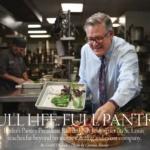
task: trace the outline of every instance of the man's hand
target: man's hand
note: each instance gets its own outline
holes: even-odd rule
[[[8,74],[9,73],[5,73],[2,77],[7,80],[13,81],[17,83],[17,84],[21,84],[26,81],[24,80],[26,79],[16,77],[16,76]]]
[[[26,81],[22,78],[16,78],[15,81],[17,84],[21,84],[25,82]]]
[[[35,83],[30,79],[29,79],[24,82],[26,83]]]
[[[118,108],[111,102],[109,101],[107,102],[102,106],[98,108],[94,116],[95,123],[102,126],[102,125],[106,126],[104,125],[109,125],[110,124],[115,112],[115,110]]]

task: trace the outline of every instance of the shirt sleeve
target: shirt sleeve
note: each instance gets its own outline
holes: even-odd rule
[[[81,53],[81,58],[80,62],[79,75],[80,78],[79,83],[84,84],[88,83],[86,81],[86,75],[85,71],[86,67],[86,61],[85,52],[83,51],[85,51],[83,47],[82,46]]]
[[[119,75],[117,80],[118,84],[118,87],[114,94],[110,99],[114,100],[120,108],[126,104],[132,99],[138,95],[141,89],[139,77],[139,68],[137,55],[135,51],[134,50],[130,50],[122,55],[119,60],[118,66],[119,70]]]
[[[87,50],[83,47],[82,46],[81,53],[81,58],[80,62],[79,75],[80,78],[79,83],[81,84],[85,84],[86,86],[86,100],[91,100],[92,98],[91,92],[88,86],[87,86],[86,71],[86,57],[85,50]]]

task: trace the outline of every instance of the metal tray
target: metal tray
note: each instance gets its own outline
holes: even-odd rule
[[[54,106],[56,105],[51,102],[51,101],[53,97],[57,96],[61,93],[61,89],[63,89],[65,84],[65,86],[71,86],[71,83],[69,82],[49,82],[45,84],[37,100],[35,105],[38,109],[49,110],[54,110],[65,111],[69,111],[78,112],[83,110],[85,106],[86,92],[83,92],[82,97],[81,95],[82,103],[82,107],[80,108],[75,108],[73,105],[73,100],[71,99],[67,107],[62,107]],[[80,84],[76,83],[77,87],[78,85],[79,90],[83,90],[86,91],[86,86],[84,84]]]

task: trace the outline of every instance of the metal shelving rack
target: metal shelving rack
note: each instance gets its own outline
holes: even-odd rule
[[[68,62],[67,66],[68,74],[68,80],[71,81],[72,66],[72,60],[74,59],[74,55],[73,57],[71,53],[72,45],[71,47],[71,42],[75,40],[75,36],[74,38],[71,34],[71,14],[69,10],[66,15],[66,21],[67,19],[66,23],[67,22],[66,24],[65,31],[63,30],[62,34],[63,32],[63,34],[61,38],[59,39],[62,41],[67,41],[68,43],[67,42],[68,48],[68,56],[61,57],[62,60],[67,60]]]

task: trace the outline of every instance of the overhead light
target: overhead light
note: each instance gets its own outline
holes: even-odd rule
[[[41,25],[39,24],[31,24],[27,26],[29,27],[27,28],[41,28]]]
[[[110,17],[110,18],[112,22],[112,23],[116,21],[117,19],[117,17]]]
[[[65,12],[70,10],[70,12],[83,12],[83,4],[81,3],[61,3],[62,10]]]
[[[121,25],[118,23],[113,23],[113,27],[119,27]]]
[[[119,18],[119,23],[123,25],[125,25],[126,21],[126,17],[124,16],[123,16]]]
[[[47,38],[52,37],[50,35],[46,34],[44,35],[30,35],[31,38]]]
[[[29,30],[28,33],[31,34],[38,34],[43,33],[47,33],[47,31],[45,30]]]
[[[6,14],[6,16],[1,18],[1,22],[8,27],[15,29],[16,28],[22,25],[22,22],[18,21],[17,21],[11,16],[7,16]]]
[[[56,19],[57,18],[47,18],[48,23],[50,24],[54,24]]]

